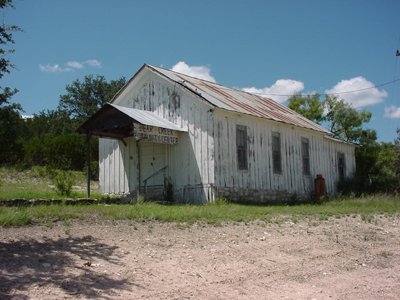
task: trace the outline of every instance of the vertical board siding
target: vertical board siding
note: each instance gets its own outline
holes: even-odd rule
[[[136,153],[135,147],[136,147],[135,143],[133,139],[128,139],[126,147],[121,141],[105,138],[99,138],[99,176],[100,192],[104,194],[126,194],[136,189],[136,177],[135,166],[136,162],[134,158]]]
[[[314,192],[314,180],[317,174],[321,174],[325,178],[328,195],[336,194],[336,187],[339,179],[337,161],[338,152],[345,152],[346,164],[346,176],[351,177],[355,170],[354,145],[352,145],[326,138],[320,133],[270,121],[243,116],[238,116],[232,113],[219,110],[215,115],[214,155],[215,159],[215,183],[217,187],[237,189],[281,191],[291,194],[308,197]],[[248,170],[238,170],[236,148],[236,125],[246,126],[248,137]],[[281,137],[281,150],[282,174],[274,174],[272,164],[272,132],[279,132]],[[309,142],[310,170],[310,175],[303,175],[301,144],[301,138],[307,138]]]
[[[143,73],[115,100],[115,104],[154,112],[158,115],[188,130],[188,132],[179,133],[179,144],[168,146],[153,143],[155,147],[164,151],[155,151],[156,161],[160,161],[162,155],[164,163],[168,165],[167,172],[174,186],[175,193],[180,200],[187,201],[183,199],[185,192],[189,197],[199,199],[204,202],[213,197],[212,188],[215,179],[214,154],[214,120],[210,105],[197,98],[193,94],[147,70]],[[121,142],[105,139],[99,147],[101,154],[100,166],[102,174],[102,192],[120,194],[136,190],[137,174],[137,158],[135,141],[130,137],[127,149]],[[144,164],[142,174],[149,174],[154,171],[154,167]],[[158,179],[151,180],[153,184],[158,184],[162,180]]]

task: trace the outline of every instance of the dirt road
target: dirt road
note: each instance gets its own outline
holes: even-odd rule
[[[0,299],[65,299],[88,298],[111,299],[400,299],[400,218],[378,216],[368,222],[356,217],[318,221],[283,222],[278,224],[257,222],[249,224],[230,223],[217,226],[198,224],[188,226],[176,224],[124,222],[106,222],[94,224],[78,221],[70,223],[58,222],[53,226],[33,226],[18,228],[0,228]]]

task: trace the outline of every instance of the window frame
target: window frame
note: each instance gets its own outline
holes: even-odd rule
[[[241,125],[236,125],[236,146],[237,162],[237,166],[238,170],[243,171],[249,170],[248,169],[248,145],[247,141],[248,137],[247,132],[247,126]]]
[[[301,140],[301,146],[302,166],[302,171],[303,175],[309,176],[311,175],[310,156],[310,143],[308,138],[302,137]]]
[[[346,176],[346,164],[345,153],[341,152],[339,152],[337,153],[338,163],[337,162],[338,169],[338,173],[339,181],[341,181],[345,180]],[[342,160],[342,164],[341,162]]]
[[[272,142],[271,146],[272,156],[272,161],[273,173],[276,174],[282,174],[282,163],[281,144],[281,136],[280,132],[272,132]],[[276,139],[278,140],[277,144],[275,144]]]

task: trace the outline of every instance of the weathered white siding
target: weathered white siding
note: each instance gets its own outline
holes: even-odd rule
[[[321,174],[325,179],[328,194],[334,194],[339,177],[338,172],[338,152],[344,153],[346,161],[346,176],[350,177],[355,171],[354,146],[324,137],[324,133],[319,133],[311,130],[294,127],[286,124],[275,122],[249,116],[236,114],[218,110],[215,114],[215,185],[219,196],[224,195],[230,196],[237,192],[236,198],[262,198],[266,201],[271,201],[296,194],[298,196],[309,196],[314,190],[314,180],[317,174]],[[248,170],[239,170],[237,160],[236,129],[237,125],[247,126],[248,144]],[[272,150],[272,132],[279,132],[281,141],[282,174],[273,173]],[[306,137],[309,141],[310,169],[310,175],[304,175],[302,166],[301,139]]]
[[[126,139],[126,147],[123,142],[118,140],[105,138],[99,138],[99,174],[100,192],[104,194],[127,194],[131,191],[136,189],[137,177],[136,169],[137,165],[136,145],[133,139]]]
[[[188,129],[188,133],[179,132],[179,142],[175,145],[168,145],[152,143],[140,142],[140,156],[141,182],[160,168],[167,166],[166,175],[173,184],[175,193],[178,200],[204,202],[213,197],[212,190],[214,179],[214,165],[213,136],[214,124],[211,106],[199,98],[197,99],[189,92],[155,75],[148,70],[138,77],[116,100],[114,104],[138,109],[151,111],[181,127]],[[122,142],[107,140],[109,144],[102,142],[100,148],[100,167],[102,174],[100,180],[105,182],[101,192],[118,194],[136,190],[136,180],[131,179],[132,175],[137,178],[137,158],[135,142],[131,137],[126,151]],[[116,177],[115,169],[127,173],[123,165],[125,153],[131,153],[133,157],[130,165],[133,169],[132,174],[125,180],[130,182],[129,188],[119,183],[125,178]],[[160,176],[148,181],[149,185],[158,185],[162,182]]]

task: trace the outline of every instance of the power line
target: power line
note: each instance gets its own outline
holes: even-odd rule
[[[332,94],[341,94],[352,93],[367,90],[376,88],[391,84],[395,82],[400,81],[400,78],[398,78],[391,81],[370,87],[356,90],[348,91],[333,93],[329,93]]]
[[[353,93],[363,91],[380,87],[395,83],[396,82],[400,81],[400,78],[398,78],[391,81],[365,88],[354,90],[340,92],[324,93],[316,93],[318,92],[307,94],[300,94],[303,96],[312,96],[316,94],[323,95],[337,95]],[[254,94],[258,95],[277,96],[290,97],[294,95],[295,94],[283,94],[265,93],[251,93]]]

